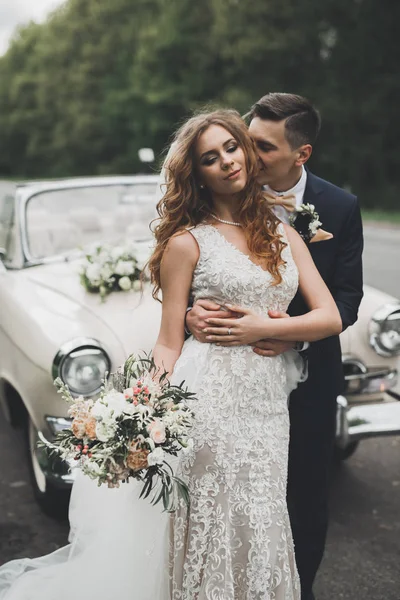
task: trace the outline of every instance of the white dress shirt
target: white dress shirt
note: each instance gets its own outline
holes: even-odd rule
[[[296,207],[300,206],[303,202],[303,199],[306,186],[307,178],[307,172],[302,165],[302,173],[300,178],[296,185],[290,189],[284,192],[278,192],[274,190],[267,185],[264,186],[264,189],[275,196],[291,195],[295,195]],[[284,223],[289,223],[289,218],[290,214],[285,207],[277,205],[273,207],[274,212],[279,219]],[[303,346],[300,348],[301,342],[298,342],[299,345],[296,349],[301,352],[305,350],[309,347],[309,342],[303,342]]]
[[[295,195],[296,203],[297,208],[303,203],[303,199],[306,186],[307,178],[307,172],[302,165],[302,173],[300,178],[296,185],[290,189],[284,192],[278,192],[274,190],[267,185],[264,186],[265,191],[267,191],[275,196],[291,195]],[[282,206],[274,206],[273,209],[276,215],[281,221],[285,223],[289,223],[289,217],[290,213]]]

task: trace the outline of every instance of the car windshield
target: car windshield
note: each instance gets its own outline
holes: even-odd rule
[[[26,221],[27,241],[30,258],[41,259],[71,252],[95,243],[122,243],[126,241],[149,242],[152,237],[149,227],[150,221],[156,217],[156,184],[154,180],[147,183],[134,183],[126,185],[110,185],[67,188],[41,192],[29,199],[26,208]]]

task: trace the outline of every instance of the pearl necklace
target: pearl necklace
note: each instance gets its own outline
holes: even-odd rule
[[[241,223],[230,221],[225,220],[221,219],[214,214],[212,213],[209,214],[216,220],[222,223],[234,226],[242,227]]]

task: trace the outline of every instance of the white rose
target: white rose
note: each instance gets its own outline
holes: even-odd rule
[[[94,416],[97,420],[108,419],[110,414],[109,408],[108,407],[106,403],[99,399],[95,402],[91,411],[92,416]]]
[[[120,288],[124,291],[129,291],[132,287],[131,280],[126,276],[122,276],[118,283]]]
[[[102,475],[103,471],[103,469],[95,462],[89,459],[89,460],[85,461],[85,462],[82,469],[85,474],[92,478],[97,478]]]
[[[136,292],[141,290],[141,281],[139,280],[135,280],[132,286],[134,291],[136,291]]]
[[[114,391],[110,391],[104,398],[104,401],[107,403],[109,410],[113,412],[114,418],[120,415],[124,410],[127,404],[126,400],[123,393],[118,392]]]
[[[94,283],[99,283],[101,279],[101,270],[99,265],[95,263],[91,264],[89,264],[86,269],[86,275],[90,282],[96,284]]]
[[[102,442],[106,442],[110,440],[114,436],[116,429],[116,424],[114,421],[110,421],[102,420],[96,424],[96,437]]]
[[[158,464],[162,464],[164,461],[164,452],[162,448],[158,447],[150,453],[149,454],[147,458],[148,460],[148,465],[151,466]]]
[[[112,258],[114,261],[118,261],[124,253],[124,248],[121,246],[117,246],[113,248],[112,248],[110,253]]]
[[[135,414],[139,412],[137,406],[130,402],[126,402],[126,406],[124,407],[123,412],[126,415],[132,416]]]
[[[110,266],[109,264],[105,264],[101,269],[101,276],[104,280],[108,280],[113,274],[113,270]]]
[[[115,269],[115,273],[121,276],[124,276],[133,274],[134,272],[135,267],[131,261],[127,261],[119,260],[116,265]]]
[[[102,268],[105,266],[110,264],[111,260],[110,256],[105,254],[101,255],[96,257],[96,261],[99,265],[100,268]]]

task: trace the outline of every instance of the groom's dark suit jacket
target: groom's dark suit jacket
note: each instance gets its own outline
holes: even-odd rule
[[[333,239],[311,243],[308,248],[321,275],[332,294],[340,313],[344,330],[357,320],[358,307],[362,298],[362,267],[361,256],[363,248],[362,226],[359,206],[355,196],[314,175],[308,171],[306,187],[303,202],[313,204],[322,222],[322,229],[333,234]],[[307,382],[299,386],[298,393],[315,395],[322,383],[326,390],[337,395],[343,391],[344,380],[341,365],[341,354],[338,336],[333,336],[324,340],[312,343],[308,351],[309,367],[309,376]],[[289,307],[289,314],[293,316],[303,314],[309,310],[299,292]]]
[[[324,340],[312,343],[307,351],[309,370],[308,379],[290,395],[290,437],[288,483],[288,504],[296,552],[296,560],[302,585],[302,600],[309,600],[314,579],[323,555],[328,521],[328,482],[335,436],[336,412],[336,397],[343,391],[344,383],[339,336],[332,336]],[[303,202],[313,204],[320,217],[323,229],[334,234],[332,239],[309,244],[310,253],[320,273],[336,301],[345,329],[356,321],[359,305],[362,298],[362,268],[361,257],[363,246],[362,226],[360,212],[357,200],[353,195],[308,172],[307,182]],[[289,306],[289,312],[293,317],[309,311],[299,292]]]

